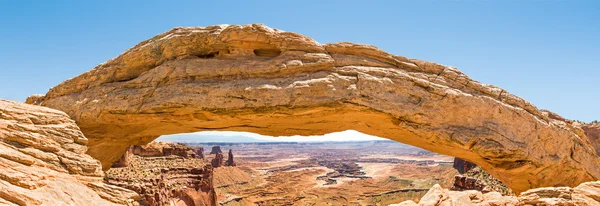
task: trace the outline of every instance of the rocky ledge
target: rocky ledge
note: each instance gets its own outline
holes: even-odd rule
[[[105,182],[109,184],[114,185],[132,190],[140,194],[142,205],[196,205],[211,206],[216,204],[216,194],[212,183],[213,177],[213,169],[208,160],[199,157],[194,149],[185,145],[175,143],[153,142],[149,144],[140,146],[132,146],[120,160],[118,166],[112,168],[106,171]]]
[[[522,193],[518,196],[504,196],[497,192],[491,192],[483,194],[479,191],[472,190],[462,191],[451,191],[444,189],[437,185],[431,188],[420,200],[418,204],[411,200],[389,206],[482,206],[532,206],[545,205],[580,206],[593,206],[600,205],[600,181],[597,182],[591,182],[583,183],[578,186],[573,188],[569,187],[551,187],[531,189]]]
[[[103,183],[104,174],[99,161],[86,154],[88,141],[75,123],[65,113],[52,109],[4,100],[0,100],[0,205],[136,205],[139,197],[135,192]]]

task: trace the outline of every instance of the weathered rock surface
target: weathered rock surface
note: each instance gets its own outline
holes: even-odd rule
[[[195,147],[197,148],[193,148],[192,150],[195,154],[196,152],[197,157],[203,159],[205,158],[204,154],[204,150],[203,147]]]
[[[231,149],[230,149],[228,153],[228,158],[226,162],[225,161],[225,166],[236,166],[236,162],[235,162],[233,153]]]
[[[132,190],[138,193],[142,196],[142,203],[152,206],[173,205],[196,206],[211,206],[216,205],[216,194],[212,182],[212,178],[213,172],[211,166],[207,164],[205,168],[160,168],[161,175],[156,178],[141,178],[145,183],[139,183],[132,179],[124,178],[107,178],[107,183]]]
[[[215,154],[215,158],[211,160],[211,164],[213,168],[216,168],[220,167],[224,165],[224,158],[223,154],[219,152]]]
[[[422,197],[418,204],[412,201],[407,201],[397,204],[393,204],[393,206],[407,205],[436,206],[465,206],[469,205],[480,206],[486,206],[490,205],[499,206],[514,206],[537,205],[552,205],[593,206],[600,205],[600,181],[598,182],[591,182],[583,183],[575,188],[565,187],[552,187],[531,189],[522,193],[519,197],[511,196],[504,196],[497,192],[491,192],[483,194],[479,191],[470,190],[464,191],[451,191],[442,188],[438,185],[433,186],[426,195]]]
[[[0,205],[133,205],[139,196],[132,191],[104,184],[102,180],[104,175],[99,161],[86,154],[88,141],[74,122],[65,113],[44,107],[34,106],[15,102],[0,100]]]
[[[178,143],[160,142],[152,142],[145,145],[136,145],[132,146],[131,150],[132,154],[144,157],[153,157],[174,155],[186,158],[195,158],[199,155],[190,147],[183,144]]]
[[[459,158],[454,158],[453,167],[454,168],[460,173],[458,174],[463,174],[472,169],[476,167],[477,165],[468,161],[463,160]]]
[[[502,182],[495,178],[478,166],[472,163],[455,157],[453,167],[460,173],[454,177],[454,182],[450,190],[460,191],[467,190],[475,190],[480,191],[483,193],[491,192],[493,191],[501,193],[503,195],[514,195],[513,191],[505,186]]]
[[[133,154],[133,150],[134,146],[130,146],[129,148],[117,162],[112,165],[113,168],[123,167],[127,167],[130,163],[131,157]]]
[[[562,120],[550,117],[549,113],[538,110],[534,105],[500,88],[475,81],[455,68],[389,54],[373,46],[349,43],[321,44],[305,36],[254,24],[177,28],[142,42],[118,56],[77,77],[68,80],[53,88],[46,95],[29,97],[27,103],[42,105],[64,111],[74,119],[89,140],[89,154],[101,161],[105,169],[118,160],[130,145],[146,144],[161,135],[209,130],[246,131],[269,135],[317,135],[351,129],[413,145],[435,152],[458,157],[479,165],[517,192],[537,187],[561,185],[573,186],[600,178],[600,159],[582,130]]]
[[[123,167],[114,167],[107,171],[105,179],[106,183],[130,189],[140,194],[142,205],[160,205],[211,206],[216,204],[216,194],[213,185],[213,169],[208,161],[196,157],[196,155],[188,146],[174,143],[158,142],[151,142],[150,144],[142,146],[136,146],[141,149],[145,148],[151,151],[162,151],[161,155],[154,155],[146,156],[150,153],[145,152],[137,153],[131,152],[135,146],[130,147],[133,148],[126,153],[128,164]],[[194,155],[187,155],[190,153]]]
[[[593,147],[595,148],[597,154],[600,156],[600,123],[592,123],[590,124],[584,124],[582,128],[585,132],[585,133],[591,142]]]

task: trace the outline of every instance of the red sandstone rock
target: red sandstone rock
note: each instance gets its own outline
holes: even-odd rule
[[[205,159],[203,158],[205,158],[204,154],[204,150],[203,147],[198,147],[200,148],[195,148],[191,150],[196,154],[197,158]]]
[[[132,182],[128,179],[114,178],[107,178],[108,183],[129,189],[139,193],[142,197],[142,205],[157,206],[170,205],[174,205],[199,206],[217,206],[216,194],[212,183],[213,175],[213,168],[208,164],[201,168],[164,168],[160,169],[161,175],[156,178],[145,179],[146,184],[141,184]],[[143,171],[144,168],[137,168]]]
[[[477,166],[473,163],[463,160],[459,158],[455,158],[454,161],[453,167],[458,170],[459,173],[462,174],[466,173],[468,171],[473,168]]]
[[[235,163],[233,154],[231,149],[230,148],[228,155],[228,159],[225,164],[225,166],[236,166],[236,163]]]
[[[217,168],[223,166],[224,164],[223,165],[224,159],[223,154],[220,152],[215,154],[215,158],[211,161],[211,165],[215,168]]]

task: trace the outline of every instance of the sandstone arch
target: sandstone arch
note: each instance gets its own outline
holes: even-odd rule
[[[455,68],[389,54],[372,46],[348,43],[320,44],[305,36],[257,25],[221,25],[202,28],[177,28],[140,43],[119,56],[53,88],[44,96],[31,96],[27,102],[62,110],[73,118],[89,140],[89,154],[100,160],[105,169],[117,160],[129,145],[146,143],[162,135],[207,130],[246,131],[269,135],[315,135],[351,129],[417,146],[436,152],[466,159],[479,165],[517,192],[536,187],[560,185],[575,186],[582,182],[600,178],[600,160],[581,129],[541,111],[526,101],[499,88],[472,80]]]

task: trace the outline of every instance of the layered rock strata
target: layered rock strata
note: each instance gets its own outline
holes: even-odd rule
[[[102,182],[104,175],[99,161],[86,154],[88,140],[73,121],[63,112],[43,107],[29,105],[10,101],[0,100],[0,205],[136,205],[139,196],[133,191],[113,186],[107,185]]]
[[[196,206],[216,206],[216,194],[212,182],[213,169],[208,165],[203,168],[160,168],[160,176],[153,178],[144,178],[142,183],[132,182],[131,179],[123,178],[107,178],[107,183],[132,190],[140,194],[142,198],[141,202],[145,205],[156,206],[173,205]]]
[[[453,67],[397,56],[368,45],[349,43],[321,44],[305,36],[256,24],[176,28],[142,42],[118,56],[81,75],[68,80],[53,88],[47,94],[29,97],[27,103],[47,106],[64,111],[75,119],[89,141],[89,154],[102,162],[103,167],[107,169],[122,156],[130,145],[143,145],[162,135],[210,130],[245,131],[275,136],[288,135],[318,135],[351,129],[420,147],[435,152],[453,156],[475,163],[518,192],[537,187],[561,185],[575,186],[580,183],[600,179],[600,159],[583,131],[572,123],[559,119],[501,88],[477,82]]]
[[[140,194],[142,205],[158,206],[167,205],[206,206],[216,204],[216,196],[212,182],[213,176],[213,169],[208,161],[197,157],[191,148],[181,144],[157,142],[153,142],[143,146],[133,146],[123,157],[127,156],[127,164],[123,167],[114,167],[106,172],[105,182],[114,185],[132,190]],[[148,152],[146,151],[160,151],[160,153]]]

